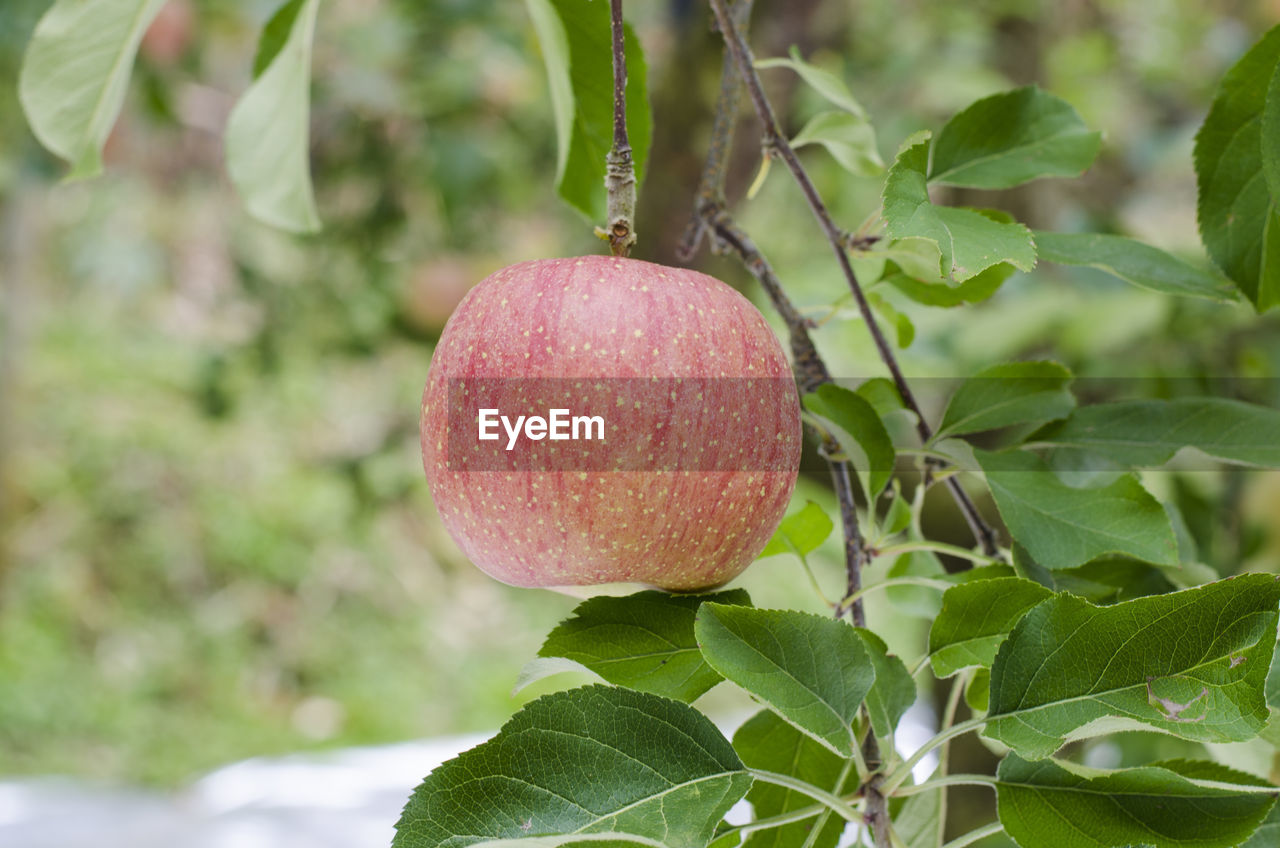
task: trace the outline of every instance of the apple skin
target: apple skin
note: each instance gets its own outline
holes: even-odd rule
[[[787,357],[762,315],[745,297],[715,278],[690,270],[603,255],[524,262],[495,272],[471,290],[448,321],[432,359],[423,395],[420,428],[424,468],[436,507],[447,530],[474,564],[501,582],[530,588],[632,582],[673,591],[692,591],[718,586],[738,575],[758,555],[780,522],[794,489],[802,442],[799,402]],[[573,378],[767,378],[778,387],[742,425],[694,434],[700,451],[731,457],[745,447],[769,460],[749,470],[723,462],[690,470],[552,470],[468,471],[449,464],[450,380]],[[609,433],[609,450],[627,450],[651,435],[652,416],[644,427],[624,419],[621,433]],[[458,422],[474,430],[475,420]]]

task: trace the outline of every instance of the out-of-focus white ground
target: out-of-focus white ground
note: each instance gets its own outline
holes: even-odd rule
[[[248,760],[220,768],[180,791],[164,793],[116,787],[65,778],[0,779],[0,848],[389,848],[400,811],[413,788],[437,765],[482,742],[492,734],[478,734],[383,746]],[[931,735],[932,714],[918,706],[905,716],[896,738],[900,752],[911,753]],[[749,819],[750,808],[744,801],[730,812],[729,821],[740,822]],[[931,754],[916,769],[917,781],[932,771],[937,760]],[[728,733],[740,722],[724,722],[721,727]]]

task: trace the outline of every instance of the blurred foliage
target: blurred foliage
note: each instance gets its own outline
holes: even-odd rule
[[[258,28],[274,7],[268,0],[172,0],[145,43],[125,111],[107,147],[108,177],[89,184],[58,185],[59,165],[37,147],[23,123],[13,90],[22,46],[45,1],[6,0],[0,14],[0,536],[0,769],[6,772],[66,772],[171,784],[224,760],[317,745],[368,743],[496,727],[512,711],[511,684],[571,598],[498,585],[468,565],[436,522],[420,470],[415,417],[433,339],[464,292],[491,270],[521,259],[597,251],[599,243],[554,193],[555,129],[534,34],[516,0],[329,0],[322,7],[314,69],[313,168],[324,233],[306,240],[279,236],[246,219],[222,174],[220,132],[233,98],[248,82]],[[759,56],[783,55],[793,43],[816,64],[842,74],[873,118],[886,160],[910,131],[939,124],[975,97],[1034,80],[1069,100],[1105,138],[1101,160],[1083,180],[962,194],[964,203],[1005,207],[1035,227],[1125,232],[1199,262],[1190,144],[1221,73],[1280,13],[1276,1],[1192,3],[1175,0],[807,2],[758,4],[753,37]],[[1099,393],[1169,395],[1209,390],[1280,403],[1280,316],[1144,293],[1087,270],[1048,268],[1016,276],[990,301],[962,312],[922,308],[885,287],[879,293],[918,329],[902,360],[911,375],[954,376],[1018,355],[1057,358],[1085,377],[1142,379],[1084,384]],[[656,137],[641,205],[639,257],[669,262],[692,197],[721,61],[702,3],[633,4],[635,24],[648,53]],[[1152,474],[1152,486],[1175,498],[1204,559],[1222,573],[1280,567],[1280,483],[1273,477],[1201,471]],[[778,168],[741,215],[800,304],[822,317],[843,286],[795,188]],[[878,182],[850,177],[819,148],[802,152],[838,218],[852,229],[878,209]],[[868,338],[857,322],[827,320],[815,338],[835,374],[852,378],[881,373]],[[759,605],[812,603],[802,571],[778,558],[753,568],[744,580]],[[822,106],[785,74],[766,79],[792,132]],[[871,621],[903,655],[916,656],[923,631],[873,602]],[[735,154],[730,196],[739,197],[758,166],[758,147],[744,130]],[[931,495],[929,519],[964,543],[963,529],[948,503]],[[838,554],[831,543],[814,558],[820,578],[839,590]],[[744,286],[747,277],[726,258],[704,258],[705,269]],[[827,498],[818,479],[802,486],[797,497]]]

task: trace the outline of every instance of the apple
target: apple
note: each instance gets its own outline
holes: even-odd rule
[[[802,441],[799,401],[789,362],[766,320],[746,298],[713,276],[616,256],[586,256],[521,262],[490,275],[470,291],[447,322],[432,358],[422,400],[420,430],[425,473],[444,526],[474,564],[498,580],[517,586],[557,587],[631,582],[678,592],[717,587],[739,574],[760,552],[781,520],[795,485]]]

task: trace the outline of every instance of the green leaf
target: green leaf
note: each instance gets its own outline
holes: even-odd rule
[[[1147,563],[1124,558],[1102,558],[1074,568],[1047,572],[1056,591],[1068,592],[1096,604],[1109,604],[1135,598],[1172,592],[1177,588],[1166,575],[1164,568]]]
[[[934,148],[931,181],[982,189],[1007,189],[1039,178],[1077,176],[1087,169],[1097,155],[1101,139],[1100,133],[1088,130],[1073,107],[1065,101],[1034,86],[1028,86],[978,100],[952,118],[939,133]]]
[[[1048,757],[1066,741],[1124,729],[1153,729],[1198,742],[1244,741],[1255,737],[1269,718],[1263,688],[1275,642],[1280,581],[1275,575],[1247,574],[1192,589],[1099,607],[1067,594],[1056,595],[1025,613],[1002,646],[993,662],[989,719],[984,733],[1030,758]]]
[[[1241,845],[1240,848],[1274,848],[1280,844],[1280,804],[1272,808],[1271,812],[1249,840]]]
[[[908,316],[894,308],[892,304],[874,292],[867,292],[866,297],[873,310],[888,324],[894,328],[898,347],[903,348],[909,347],[914,339],[915,333],[914,325]]]
[[[961,434],[980,432],[1025,423],[1065,418],[1075,408],[1075,399],[1068,388],[1072,378],[1071,372],[1060,364],[1046,360],[997,364],[965,380],[950,399],[935,439]]]
[[[889,799],[894,832],[906,848],[938,848],[943,844],[945,823],[942,807],[943,792],[925,791],[911,795],[904,799]]]
[[[1280,642],[1278,640],[1265,685],[1265,695],[1268,705],[1275,707],[1280,707]]]
[[[856,628],[862,638],[875,671],[875,681],[866,698],[866,704],[873,731],[878,737],[884,738],[893,733],[902,717],[915,701],[917,696],[917,689],[914,681],[902,660],[895,655],[889,654],[887,645],[876,633],[863,628]]]
[[[930,662],[936,676],[944,679],[970,667],[990,667],[1000,646],[1018,621],[1026,612],[1053,594],[1050,590],[1032,581],[1017,577],[1004,577],[961,584],[947,590],[942,596],[942,608],[932,625],[929,636]]]
[[[752,781],[735,752],[709,719],[683,703],[616,687],[592,686],[544,696],[521,709],[495,737],[436,768],[414,791],[397,825],[395,848],[447,845],[460,848],[493,839],[589,833],[631,834],[675,848],[703,848],[727,810],[745,795]]]
[[[870,403],[857,393],[833,384],[825,384],[803,398],[804,407],[838,442],[842,451],[861,479],[869,500],[874,500],[888,483],[894,469],[896,453],[882,420]]]
[[[320,220],[316,211],[309,169],[309,135],[311,51],[319,0],[306,0],[293,16],[286,40],[236,104],[229,117],[225,135],[227,170],[249,213],[261,222],[292,232],[311,233],[320,230]]]
[[[1150,245],[1119,235],[1083,233],[1062,233],[1035,231],[1034,235],[1039,260],[1066,265],[1091,267],[1108,273],[1135,286],[1162,294],[1201,298],[1222,302],[1239,301],[1239,294],[1232,282],[1214,271],[1203,270]]]
[[[568,618],[551,631],[538,653],[541,658],[564,658],[576,662],[611,683],[688,702],[695,700],[722,679],[704,660],[694,637],[694,620],[701,603],[710,600],[733,605],[750,605],[750,598],[744,590],[739,589],[705,595],[676,595],[655,591],[645,591],[624,597],[597,596],[581,603]]]
[[[988,710],[990,703],[990,670],[986,668],[980,668],[975,671],[965,688],[964,696],[966,702],[975,714],[984,713]]]
[[[733,737],[734,747],[747,767],[789,775],[834,794],[844,794],[857,788],[857,775],[850,770],[846,773],[847,760],[834,754],[767,710],[758,713],[740,727]],[[804,844],[816,826],[820,831],[809,844],[813,848],[834,848],[846,822],[824,811],[809,819],[751,833],[744,844],[746,848],[787,848]],[[746,795],[758,819],[813,806],[812,798],[788,788],[757,781]]]
[[[727,679],[749,692],[788,722],[842,757],[852,756],[856,741],[851,724],[875,679],[874,667],[858,631],[842,621],[797,611],[763,610],[709,603],[700,608],[694,632],[709,664]]]
[[[1280,58],[1280,26],[1273,28],[1232,67],[1223,78],[1206,120],[1197,134],[1194,155],[1198,189],[1198,216],[1202,239],[1211,257],[1260,311],[1280,303],[1280,199],[1268,190],[1267,163],[1276,143],[1274,138],[1264,138],[1262,128],[1268,92]]]
[[[1278,58],[1276,67],[1272,74],[1263,108],[1261,132],[1261,154],[1264,174],[1271,197],[1275,202],[1280,196],[1280,59]]]
[[[1231,785],[1254,786],[1260,781],[1213,764],[1170,762],[1134,769],[1104,771],[1052,760],[1029,762],[1011,754],[1002,761],[997,772],[997,799],[1000,820],[1006,833],[1022,848],[1098,848],[1102,846],[1150,846],[1154,848],[1233,848],[1250,835],[1273,806],[1275,795],[1233,789]],[[1212,775],[1210,780],[1188,777],[1182,771]]]
[[[917,236],[893,240],[883,247],[860,251],[861,255],[879,257],[892,262],[906,274],[916,280],[929,284],[943,284],[946,280],[941,271],[941,253],[937,241]]]
[[[891,537],[906,531],[910,526],[913,518],[911,503],[902,494],[896,480],[893,487],[893,496],[882,524],[881,531],[885,537]]]
[[[147,28],[163,6],[165,0],[57,0],[38,21],[25,53],[18,82],[19,99],[34,134],[47,149],[71,163],[67,180],[93,177],[102,172],[101,152],[122,107],[137,50]]]
[[[1164,464],[1181,448],[1192,447],[1223,461],[1266,468],[1280,468],[1280,411],[1224,398],[1187,398],[1167,401],[1155,400],[1124,401],[1080,407],[1062,424],[1050,425],[1031,438],[1035,444],[1085,451],[1131,467],[1149,467]]]
[[[877,415],[885,417],[897,412],[905,412],[905,405],[894,383],[886,378],[878,377],[869,379],[857,386],[856,393],[871,404]]]
[[[875,176],[883,171],[884,165],[877,149],[874,129],[866,120],[850,113],[837,111],[825,111],[814,115],[790,142],[795,149],[810,144],[818,144],[824,147],[841,166],[854,175],[863,176]]]
[[[886,598],[898,611],[911,616],[923,618],[932,618],[938,614],[941,606],[941,593],[936,589],[925,586],[889,586],[885,588]],[[887,572],[887,578],[907,577],[945,578],[947,573],[937,556],[931,551],[913,551],[897,557]]]
[[[932,205],[929,198],[925,174],[928,158],[929,140],[926,134],[902,151],[889,172],[883,193],[884,211],[888,235],[896,239],[915,237],[929,239],[938,245],[941,253],[940,272],[959,283],[974,277],[988,268],[1004,262],[1028,272],[1035,266],[1035,249],[1030,230],[1021,224],[995,220],[976,210]]]
[[[802,559],[815,550],[829,537],[834,528],[832,520],[818,504],[809,500],[800,510],[785,517],[760,555],[761,558],[789,552],[794,553]]]
[[[562,848],[573,845],[588,845],[592,848],[633,848],[637,845],[646,846],[650,848],[665,848],[664,844],[656,840],[631,834],[617,833],[602,833],[598,834],[573,834],[488,840],[472,843],[473,848]]]
[[[547,68],[558,141],[556,185],[561,197],[592,222],[603,222],[606,213],[605,160],[612,143],[612,58],[609,4],[592,0],[526,0]],[[627,65],[626,114],[629,142],[632,148],[637,185],[642,181],[652,137],[652,117],[647,88],[647,72],[642,48],[630,25],[625,26],[625,48]]]
[[[1108,554],[1125,554],[1150,563],[1177,565],[1177,542],[1167,513],[1130,473],[1106,486],[1092,489],[1075,489],[1064,484],[1034,455],[1021,451],[993,453],[975,449],[975,456],[984,471],[998,509],[1011,535],[1043,566],[1050,569],[1071,568]]]
[[[574,93],[569,71],[570,62],[568,38],[552,0],[525,0],[526,8],[530,16],[539,43],[548,77],[548,84],[558,144],[557,153],[556,181],[558,186],[566,170],[574,128]]]
[[[788,68],[800,75],[803,80],[819,94],[833,104],[853,115],[866,119],[866,112],[856,99],[840,77],[803,60],[797,47],[793,46],[790,51],[790,58],[773,58],[755,61],[756,69]]]
[[[968,303],[978,303],[990,298],[1017,269],[1005,262],[988,268],[959,285],[936,284],[923,282],[911,275],[900,273],[888,273],[881,282],[892,285],[913,301],[929,306],[949,308]]]
[[[287,0],[272,16],[265,25],[259,39],[253,66],[253,75],[255,79],[261,75],[284,47],[288,40],[299,12],[306,0]]]

